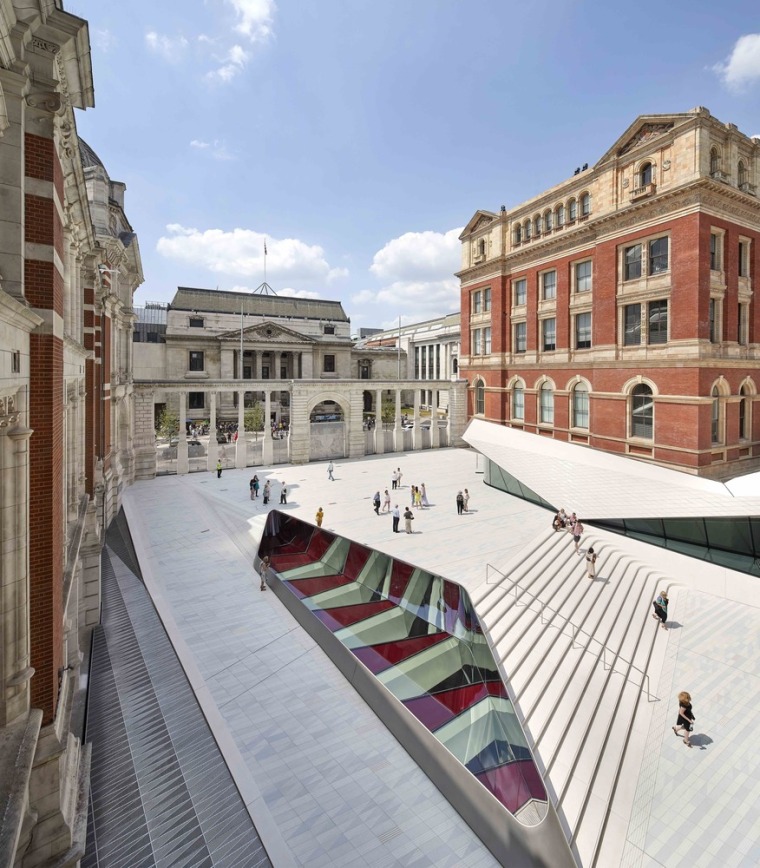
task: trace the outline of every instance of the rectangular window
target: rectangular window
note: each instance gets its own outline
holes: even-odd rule
[[[335,326],[333,325],[325,325],[323,331],[324,335],[334,335],[335,333]]]
[[[592,261],[577,263],[575,266],[576,292],[584,292],[592,290]]]
[[[270,366],[267,364],[262,364],[261,375],[261,379],[270,379]]]
[[[324,357],[324,362],[323,371],[326,373],[334,373],[336,370],[336,358],[334,354],[326,354]]]
[[[483,303],[483,308],[484,312],[489,312],[491,309],[491,288],[487,288],[484,290]]]
[[[514,353],[525,353],[527,350],[527,324],[524,322],[514,324]]]
[[[515,387],[513,390],[512,415],[513,418],[519,420],[524,420],[524,390],[520,387]]]
[[[547,300],[556,299],[556,271],[550,271],[541,275],[542,293],[542,299]]]
[[[283,379],[287,379],[287,366],[283,365],[282,365],[280,369],[280,378]]]
[[[641,278],[642,250],[641,244],[637,244],[630,247],[625,248],[624,259],[624,280],[626,281]]]
[[[709,301],[709,339],[711,343],[717,342],[717,300],[712,297]]]
[[[648,250],[649,258],[648,267],[649,275],[654,275],[668,270],[669,266],[669,239],[664,237],[650,241]]]
[[[714,271],[721,271],[721,237],[715,233],[711,233],[710,238],[710,268]]]
[[[641,344],[641,304],[631,304],[624,307],[624,346],[636,346]]]
[[[481,314],[481,291],[478,290],[472,293],[472,314]]]
[[[189,371],[196,372],[200,372],[204,371],[204,352],[200,351],[189,351]]]
[[[205,407],[205,392],[188,392],[188,409],[193,410],[203,410]]]
[[[652,301],[648,305],[648,344],[662,344],[667,342],[668,322],[668,300]]]
[[[435,359],[436,369],[435,378],[440,380],[441,354],[441,347],[438,343],[435,348]],[[490,351],[490,327],[489,329],[489,353]]]
[[[576,349],[585,349],[591,347],[591,312],[576,314],[575,323]]]
[[[194,328],[204,328],[204,318],[200,317],[189,317],[189,327]]]
[[[556,318],[542,319],[542,341],[543,351],[554,351],[556,348]]]
[[[514,281],[514,306],[525,305],[527,300],[527,278],[522,278]]]
[[[414,375],[415,379],[420,379],[420,348],[418,345],[415,349],[415,371]]]
[[[749,242],[739,242],[738,249],[738,273],[739,277],[749,277]]]
[[[490,355],[491,351],[491,327],[487,327],[483,329],[483,353],[486,355]]]
[[[482,355],[481,336],[481,331],[478,329],[472,331],[471,335],[472,345],[472,355]]]
[[[11,373],[20,373],[21,369],[21,356],[20,351],[16,350],[11,352]]]

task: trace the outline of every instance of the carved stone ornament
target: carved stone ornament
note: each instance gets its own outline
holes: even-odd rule
[[[39,108],[54,113],[60,112],[63,106],[63,101],[60,93],[52,91],[42,91],[28,94],[25,99],[27,105],[32,108]]]
[[[268,324],[255,330],[256,335],[264,339],[275,339],[283,334],[282,330],[274,326]]]
[[[622,156],[634,148],[643,143],[649,141],[670,131],[674,127],[674,122],[656,124],[652,123],[644,124],[640,129],[618,152],[618,156]]]
[[[0,397],[0,429],[6,429],[18,423],[21,414],[16,409],[14,396],[7,396],[5,397]]]
[[[624,178],[622,184],[623,188],[627,188],[629,185],[629,180],[628,178]]]
[[[475,231],[489,225],[493,222],[493,219],[484,215],[480,217],[480,218],[474,226],[472,231]]]
[[[36,36],[32,38],[32,45],[36,48],[42,51],[53,54],[58,54],[60,50],[60,46],[55,43],[45,40]]]
[[[666,171],[670,169],[671,165],[671,161],[667,159],[663,161],[662,170]]]

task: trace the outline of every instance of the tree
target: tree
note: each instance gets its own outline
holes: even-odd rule
[[[383,423],[394,423],[396,418],[396,412],[395,401],[391,398],[386,398],[384,397],[382,401],[381,412],[381,419]]]
[[[156,431],[157,435],[168,440],[179,432],[179,417],[168,409],[164,409],[161,413],[156,424]]]
[[[251,431],[256,432],[256,440],[259,431],[263,431],[264,425],[264,409],[259,401],[255,401],[252,406],[245,411],[244,416],[244,427],[245,431]]]

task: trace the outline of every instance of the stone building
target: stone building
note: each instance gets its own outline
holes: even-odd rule
[[[134,377],[137,390],[138,440],[136,451],[139,478],[150,477],[156,472],[154,425],[164,407],[180,417],[176,469],[179,473],[214,465],[220,455],[215,438],[210,437],[204,463],[193,468],[190,463],[186,435],[190,422],[209,422],[212,432],[220,422],[230,422],[243,432],[245,409],[259,402],[269,423],[285,425],[290,433],[282,449],[272,442],[270,424],[265,424],[263,442],[255,449],[241,437],[235,447],[235,467],[280,461],[299,462],[459,443],[466,419],[463,399],[450,401],[456,412],[445,430],[425,428],[420,412],[425,403],[419,383],[409,383],[405,354],[383,346],[353,345],[349,320],[340,302],[292,298],[257,292],[252,294],[180,287],[160,318],[155,302],[137,315],[141,325],[134,331]],[[426,393],[449,405],[450,395],[464,386],[439,377],[430,381]],[[367,432],[366,419],[379,420],[383,404],[395,407],[392,431],[378,425]],[[402,427],[402,398],[412,401],[412,431]],[[403,359],[403,378],[398,360]]]
[[[363,340],[357,345],[357,349],[384,347],[388,349],[401,348],[398,364],[405,377],[419,381],[443,379],[457,379],[460,344],[460,313],[454,313],[433,319],[404,325],[397,328],[376,332]],[[425,405],[432,406],[433,398],[430,390],[422,388],[422,400]],[[438,404],[438,410],[446,410],[446,404]]]
[[[0,508],[3,517],[0,583],[0,865],[75,865],[84,851],[89,781],[89,749],[81,744],[80,663],[89,646],[89,632],[99,617],[101,531],[118,507],[120,489],[132,479],[130,393],[132,293],[142,279],[138,246],[123,210],[124,186],[110,180],[99,160],[77,137],[74,110],[94,106],[88,23],[62,10],[60,2],[7,0],[0,9]]]
[[[760,419],[755,411],[760,363],[760,312],[753,293],[760,269],[760,141],[713,117],[701,106],[686,113],[639,116],[594,166],[578,168],[571,178],[509,210],[476,212],[461,234],[462,372],[469,382],[469,415],[547,436],[638,457],[705,476],[728,477],[760,467]]]

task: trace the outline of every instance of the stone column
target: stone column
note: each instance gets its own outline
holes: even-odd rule
[[[420,408],[422,389],[414,389],[414,395],[413,438],[413,450],[422,450],[422,434],[420,414]]]
[[[238,392],[238,427],[235,454],[235,468],[245,468],[247,463],[247,441],[246,441],[244,420],[245,408],[244,404],[245,394],[243,391]]]
[[[268,388],[265,392],[265,418],[262,445],[262,463],[270,466],[273,462],[273,444],[271,430],[271,422],[270,418],[271,410],[271,394]]]
[[[463,446],[462,435],[467,423],[467,380],[456,379],[452,380],[449,395],[449,423],[448,427],[449,437],[449,445],[458,446]]]
[[[438,423],[438,411],[439,389],[432,390],[431,432],[431,447],[436,448],[440,447],[440,431]]]
[[[385,439],[382,418],[382,389],[377,389],[375,395],[375,403],[376,407],[374,433],[374,448],[376,454],[384,454],[385,450]]]
[[[404,450],[404,432],[402,427],[401,410],[401,390],[397,388],[395,390],[395,409],[394,434],[394,452],[400,452]]]
[[[366,436],[363,426],[363,389],[356,389],[349,397],[349,410],[348,417],[345,421],[347,439],[346,450],[349,458],[362,458],[366,453]]]
[[[187,474],[189,471],[188,447],[186,433],[186,408],[187,398],[185,392],[179,392],[179,427],[177,451],[177,474]]]
[[[207,469],[210,471],[215,470],[218,458],[218,449],[216,425],[217,392],[210,392],[210,414],[209,439],[207,451]]]

